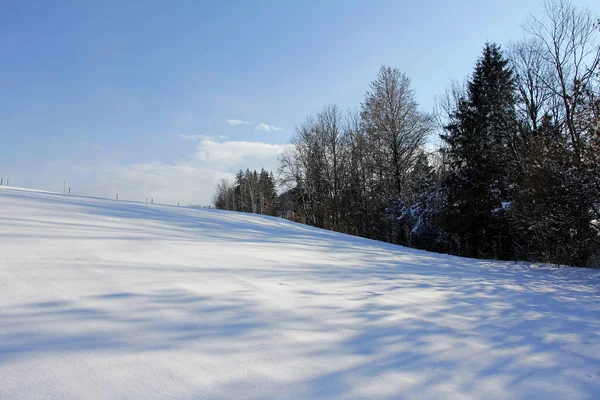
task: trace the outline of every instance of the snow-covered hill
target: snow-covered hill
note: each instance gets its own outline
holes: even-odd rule
[[[600,272],[573,268],[560,269],[464,259],[413,250],[315,229],[274,218],[209,210],[199,210],[0,188],[0,399],[62,398],[97,399],[167,398],[237,399],[600,399]]]

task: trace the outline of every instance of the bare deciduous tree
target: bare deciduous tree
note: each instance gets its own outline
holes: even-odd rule
[[[549,103],[551,97],[551,93],[546,82],[550,82],[552,71],[548,69],[550,67],[543,57],[540,50],[542,46],[539,40],[535,39],[529,39],[518,42],[514,42],[509,45],[509,57],[513,69],[518,96],[517,108],[519,112],[521,120],[527,121],[530,127],[533,132],[537,131],[545,115],[551,112],[551,107]]]
[[[414,158],[416,152],[424,143],[427,134],[431,132],[433,127],[433,118],[419,111],[414,93],[410,86],[410,79],[397,69],[384,66],[380,70],[377,79],[370,84],[370,89],[362,106],[362,115],[367,131],[372,137],[374,142],[381,146],[380,153],[383,157],[379,161],[383,165],[382,178],[389,180],[394,194],[398,195],[402,193],[403,187],[403,179]]]
[[[555,98],[554,116],[564,127],[569,136],[571,145],[578,159],[582,146],[582,132],[577,129],[576,116],[579,108],[585,102],[584,93],[592,88],[594,84],[593,76],[600,63],[600,49],[594,17],[588,9],[578,9],[566,0],[555,0],[545,3],[543,17],[530,16],[525,27],[526,31],[533,35],[537,45],[535,49],[536,55],[548,65],[552,73],[548,74],[538,72],[538,77]]]

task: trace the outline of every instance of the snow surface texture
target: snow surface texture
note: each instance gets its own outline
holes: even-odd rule
[[[274,218],[211,210],[197,210],[2,188],[0,194],[0,399],[63,398],[102,399],[164,398],[237,399],[600,399],[600,277],[598,271],[572,268],[561,269],[466,259],[418,251],[311,228]]]

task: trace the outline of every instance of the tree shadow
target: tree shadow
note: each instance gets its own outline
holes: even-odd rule
[[[306,227],[278,219],[225,212],[76,198],[49,194],[5,193],[13,203],[34,202],[37,214],[9,217],[4,222],[2,235],[18,240],[44,239],[90,241],[101,238],[118,241],[145,240],[191,244],[206,249],[225,243],[248,261],[248,265],[204,264],[199,251],[197,264],[179,262],[175,256],[170,263],[151,260],[95,260],[95,266],[108,276],[152,276],[154,285],[129,283],[119,290],[56,298],[0,308],[0,372],[44,358],[128,356],[160,362],[165,353],[193,373],[178,382],[168,378],[172,366],[166,365],[157,375],[166,387],[201,387],[189,397],[203,398],[298,399],[381,398],[597,398],[600,394],[600,296],[598,272],[579,269],[559,269],[533,265],[471,260],[419,251]],[[141,372],[128,377],[136,382],[131,397],[152,396],[144,391],[150,377]],[[299,254],[281,263],[277,257],[260,252],[267,245],[280,256],[293,249]],[[201,282],[215,280],[210,291],[191,284],[182,289],[180,282]],[[67,280],[75,264],[60,265]],[[120,380],[106,378],[105,387],[124,384]],[[216,374],[202,363],[219,367]],[[10,235],[18,227],[26,231]]]

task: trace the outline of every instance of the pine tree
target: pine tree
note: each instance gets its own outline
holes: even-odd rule
[[[233,184],[224,179],[217,185],[216,192],[213,198],[214,208],[234,211],[249,212],[270,215],[277,215],[277,199],[276,182],[272,173],[262,168],[260,173],[248,169],[244,173],[241,169],[237,174]]]
[[[445,182],[448,190],[448,204],[445,225],[447,231],[454,233],[457,249],[461,254],[473,257],[487,257],[508,258],[510,254],[508,235],[508,227],[502,206],[511,200],[511,180],[514,173],[514,165],[511,155],[515,151],[516,123],[514,82],[511,70],[499,47],[494,44],[486,44],[482,55],[469,82],[466,98],[460,99],[452,116],[452,122],[445,127],[446,133],[441,137],[447,145],[446,154],[450,163],[450,172]]]

